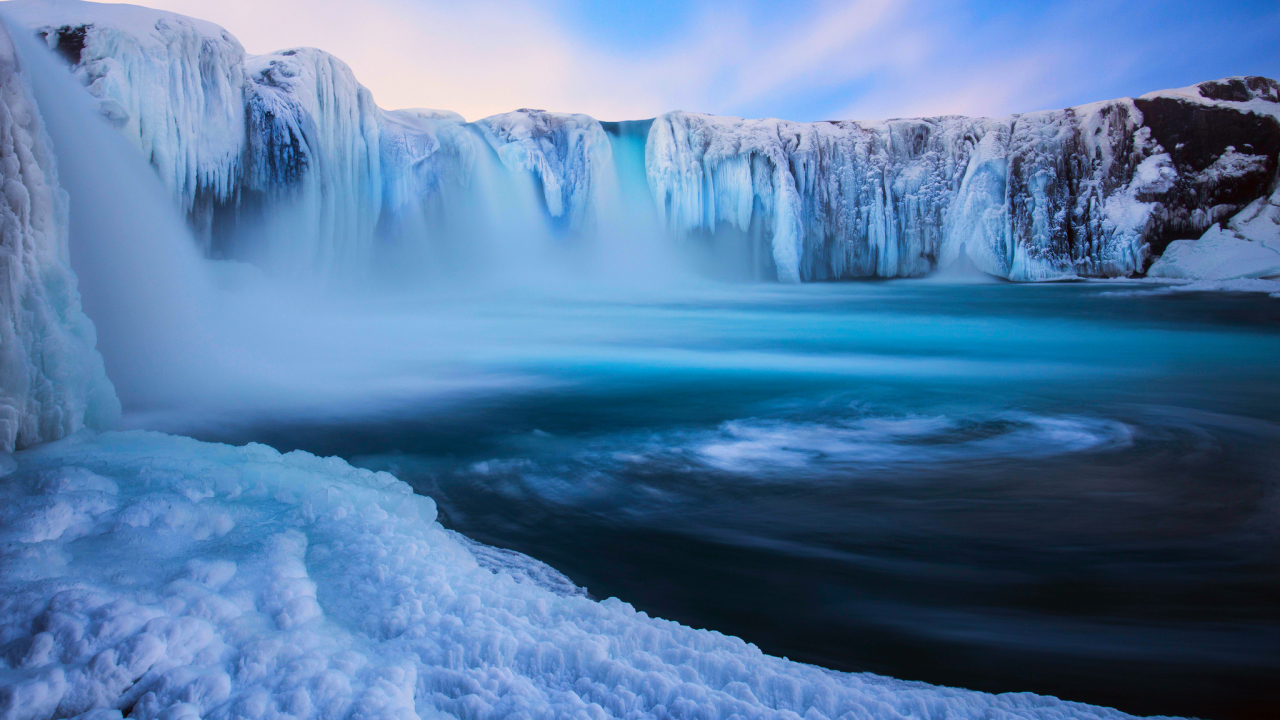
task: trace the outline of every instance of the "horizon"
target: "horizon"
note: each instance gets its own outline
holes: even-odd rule
[[[1100,2],[1057,2],[1032,8],[1005,2],[962,3],[951,0],[859,0],[844,3],[809,1],[792,14],[760,1],[736,9],[719,0],[682,5],[666,0],[640,7],[562,0],[543,6],[523,0],[474,3],[461,8],[413,0],[379,0],[369,3],[233,0],[212,6],[192,0],[158,0],[141,5],[217,23],[237,37],[251,55],[295,47],[317,47],[345,61],[382,108],[420,107],[456,111],[469,121],[526,107],[585,114],[603,120],[642,119],[674,110],[802,122],[962,115],[994,117],[1068,107],[1243,75],[1280,76],[1280,4],[1244,0],[1213,8],[1186,2],[1143,2],[1119,10]],[[1198,42],[1202,52],[1177,52]]]

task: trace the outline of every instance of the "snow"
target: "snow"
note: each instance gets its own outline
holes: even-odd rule
[[[94,328],[84,313],[68,256],[68,200],[57,180],[57,168],[42,121],[7,31],[0,26],[0,216],[0,453],[63,437],[86,425],[101,428],[112,423],[120,407],[97,350]]]
[[[1150,277],[1207,281],[1239,280],[1280,277],[1280,186],[1270,196],[1259,198],[1230,219],[1225,226],[1213,225],[1198,241],[1182,240],[1171,243],[1162,256],[1147,272]]]
[[[1148,271],[1149,277],[1197,280],[1224,280],[1240,278],[1266,278],[1280,275],[1280,253],[1261,243],[1244,239],[1215,225],[1198,240],[1182,240],[1171,243],[1159,260]]]
[[[1261,244],[1280,253],[1280,183],[1277,189],[1270,197],[1259,198],[1245,208],[1228,222],[1228,229],[1240,237]]]
[[[237,448],[145,432],[82,434],[4,458],[0,498],[0,718],[66,717],[96,709],[95,718],[259,718],[608,717],[747,718],[1124,718],[1124,713],[1027,694],[990,695],[862,674],[837,673],[763,654],[740,639],[653,618],[614,598],[596,603],[548,568],[515,553],[483,548],[439,526],[434,503],[391,476],[298,452],[282,455],[258,444]]]

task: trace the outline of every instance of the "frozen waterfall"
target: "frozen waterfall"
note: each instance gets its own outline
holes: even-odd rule
[[[469,123],[447,111],[381,110],[344,62],[310,47],[248,57],[233,36],[212,24],[144,8],[76,2],[16,0],[8,12],[62,53],[107,115],[151,161],[192,225],[207,256],[247,260],[295,277],[364,279],[387,268],[426,281],[449,274],[449,257],[461,255],[476,264],[521,267],[526,259],[509,259],[504,245],[521,243],[534,254],[576,244],[597,250],[614,234],[645,226],[646,236],[625,239],[626,249],[680,247],[712,274],[786,281],[921,276],[956,262],[960,253],[987,274],[1020,281],[1141,275],[1172,241],[1195,239],[1271,191],[1280,144],[1280,85],[1262,78],[1237,78],[1151,95],[997,119],[956,117],[803,123],[672,112],[646,124],[643,168],[614,158],[619,135],[589,116],[524,109]],[[639,196],[652,205],[656,223],[620,215]],[[461,217],[463,212],[500,214],[503,221]]]
[[[121,410],[97,349],[95,329],[82,311],[77,282],[69,264],[67,195],[59,184],[56,162],[22,62],[5,27],[0,26],[0,178],[3,182],[3,196],[0,200],[0,403],[0,453],[60,438],[86,426],[101,428],[108,426]]]

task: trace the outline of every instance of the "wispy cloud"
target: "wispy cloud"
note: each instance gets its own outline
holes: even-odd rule
[[[302,45],[321,47],[346,61],[383,107],[434,107],[455,110],[472,119],[525,106],[587,113],[606,119],[648,117],[676,108],[734,114],[769,115],[801,119],[899,117],[951,113],[999,115],[1140,92],[1240,72],[1280,73],[1280,14],[1274,9],[1239,18],[1190,5],[1176,13],[1160,5],[1136,3],[1126,12],[1094,0],[1036,6],[962,3],[957,0],[834,0],[795,4],[786,14],[765,12],[761,6],[707,0],[659,38],[628,37],[624,27],[601,38],[572,21],[573,5],[520,0],[450,3],[437,0],[240,0],[150,0],[149,5],[221,23],[255,53]],[[1199,31],[1203,58],[1166,57]]]

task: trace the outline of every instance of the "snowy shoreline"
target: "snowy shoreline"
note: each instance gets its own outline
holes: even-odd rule
[[[372,718],[630,717],[925,718],[1130,718],[1122,712],[1025,693],[992,695],[862,674],[840,673],[765,655],[740,639],[647,616],[615,598],[600,602],[543,587],[521,572],[493,572],[435,520],[435,504],[390,475],[353,468],[342,460],[251,445],[238,448],[143,431],[84,433],[3,458],[0,512],[0,649],[0,715],[7,719],[67,717],[92,710],[94,720],[129,717],[363,717]]]

